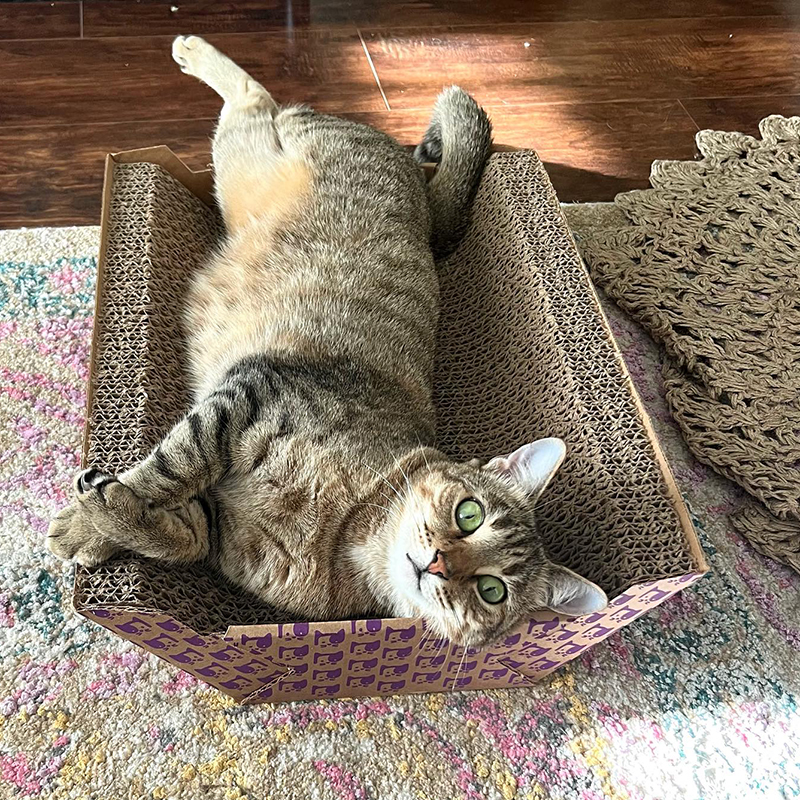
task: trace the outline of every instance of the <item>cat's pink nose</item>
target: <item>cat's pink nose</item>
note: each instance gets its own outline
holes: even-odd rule
[[[437,550],[434,558],[428,566],[427,570],[430,574],[439,575],[445,579],[449,578],[447,567],[445,563],[443,554],[438,550]]]

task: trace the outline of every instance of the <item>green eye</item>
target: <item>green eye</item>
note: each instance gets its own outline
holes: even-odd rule
[[[484,513],[483,508],[479,502],[473,499],[466,499],[457,506],[455,514],[458,528],[465,533],[472,533],[484,522]]]
[[[479,594],[484,601],[490,604],[498,604],[505,600],[507,593],[506,587],[502,580],[494,576],[488,575],[482,575],[478,577],[477,586]]]

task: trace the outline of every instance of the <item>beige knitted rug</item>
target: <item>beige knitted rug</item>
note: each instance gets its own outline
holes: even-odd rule
[[[656,161],[651,169],[651,189],[620,194],[614,202],[621,213],[617,225],[584,235],[580,244],[594,280],[662,345],[666,353],[663,370],[668,403],[690,449],[698,458],[743,487],[754,500],[748,498],[733,517],[733,524],[759,551],[800,569],[800,254],[800,117],[771,116],[760,122],[761,139],[737,133],[702,131],[696,137],[702,160],[691,162]]]

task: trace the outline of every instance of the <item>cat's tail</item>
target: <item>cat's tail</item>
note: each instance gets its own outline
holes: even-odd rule
[[[420,145],[415,149],[415,157],[420,163],[435,162],[439,166],[427,187],[432,219],[431,245],[436,258],[449,254],[455,248],[464,233],[469,221],[470,210],[491,145],[491,124],[486,113],[468,93],[455,85],[444,90],[437,99],[429,126]]]

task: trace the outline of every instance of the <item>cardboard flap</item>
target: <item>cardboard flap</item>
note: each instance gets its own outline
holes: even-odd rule
[[[119,152],[110,155],[109,158],[118,164],[145,163],[152,163],[160,166],[207,204],[212,207],[215,203],[213,193],[213,172],[211,168],[200,171],[192,171],[168,146],[160,145],[151,147]]]

